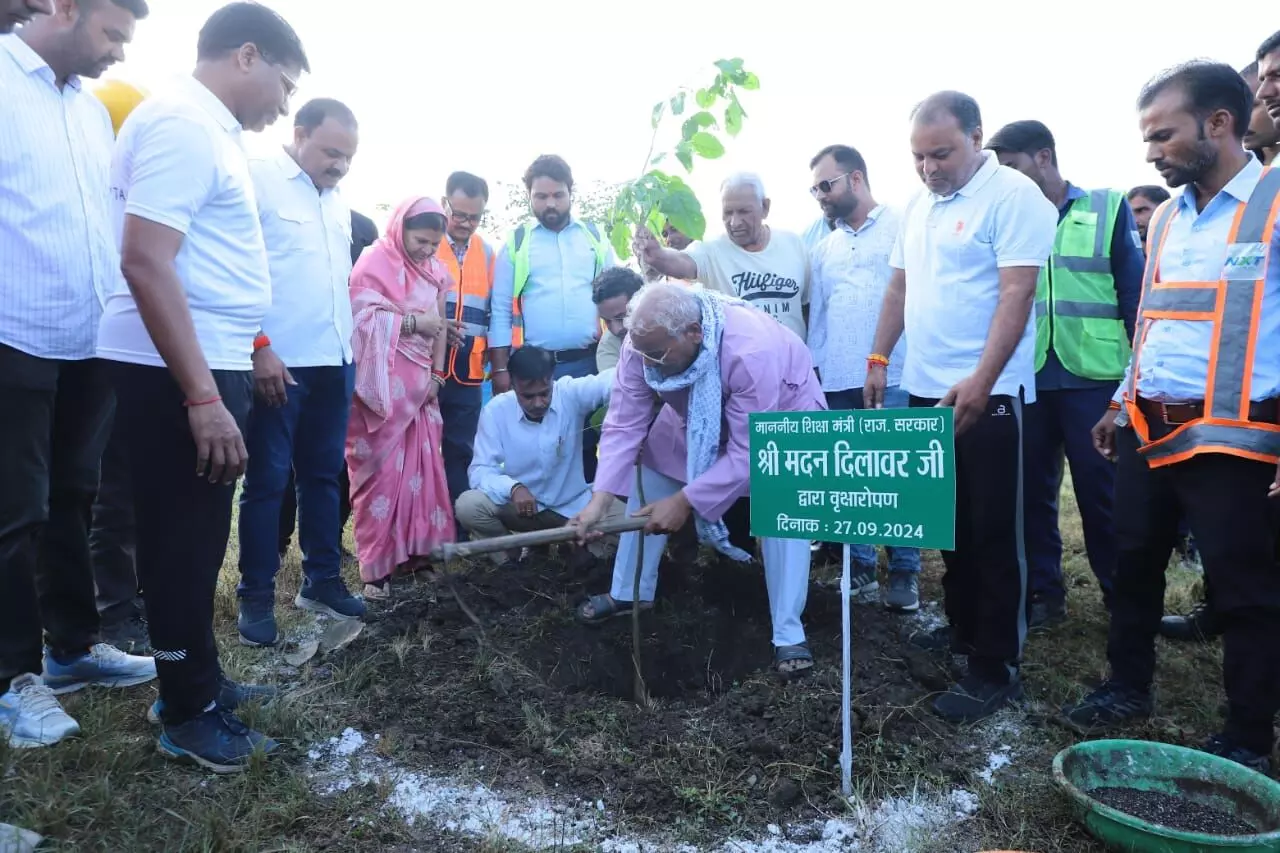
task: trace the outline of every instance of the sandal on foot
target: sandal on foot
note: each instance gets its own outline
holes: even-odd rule
[[[391,588],[391,584],[388,582],[381,585],[370,583],[365,584],[362,591],[362,596],[366,601],[373,602],[385,602],[392,598]]]
[[[775,648],[775,669],[782,676],[796,675],[805,672],[813,667],[813,658],[806,642],[798,645],[780,646]]]
[[[629,615],[633,608],[633,602],[615,600],[608,594],[598,594],[590,597],[575,609],[575,618],[581,623],[587,625],[600,625],[615,617]],[[653,607],[651,602],[641,602],[640,609],[645,610]]]

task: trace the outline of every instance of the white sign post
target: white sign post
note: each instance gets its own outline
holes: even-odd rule
[[[852,795],[851,777],[852,765],[851,698],[851,630],[850,545],[846,543],[842,549],[841,601],[842,605],[842,643],[843,661],[842,684],[842,749],[840,759],[842,793],[846,798]]]

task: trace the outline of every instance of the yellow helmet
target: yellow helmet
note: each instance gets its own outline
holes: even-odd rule
[[[121,127],[132,110],[148,96],[146,90],[120,80],[109,80],[96,87],[94,93],[107,109],[111,118],[114,132],[118,135]]]

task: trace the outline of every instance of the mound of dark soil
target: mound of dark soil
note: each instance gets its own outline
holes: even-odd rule
[[[378,671],[361,692],[364,731],[385,733],[430,768],[446,770],[470,763],[501,783],[603,799],[629,816],[669,826],[675,821],[752,822],[806,801],[820,807],[839,792],[841,617],[838,588],[812,585],[804,620],[817,666],[808,677],[785,684],[773,671],[770,621],[762,571],[708,561],[689,566],[663,565],[655,608],[642,616],[643,670],[652,702],[644,709],[634,702],[630,616],[593,629],[575,623],[571,609],[587,595],[609,589],[609,565],[575,577],[557,560],[505,573],[481,564],[467,574],[414,589],[392,606],[371,615],[365,640],[341,654],[354,661],[376,649]],[[875,774],[919,763],[921,773],[945,777],[945,738],[950,730],[927,712],[922,701],[954,676],[904,641],[915,625],[874,605],[853,606],[856,773]]]

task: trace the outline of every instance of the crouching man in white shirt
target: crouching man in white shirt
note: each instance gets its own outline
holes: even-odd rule
[[[476,539],[494,538],[512,533],[562,527],[585,507],[592,496],[583,468],[583,423],[589,415],[608,401],[614,373],[611,369],[593,376],[553,378],[556,365],[553,352],[527,344],[514,352],[507,363],[513,390],[494,397],[481,412],[473,460],[469,470],[470,489],[459,496],[455,508],[456,519]],[[594,558],[586,549],[575,545],[569,562],[576,570],[588,567]],[[492,555],[495,562],[508,566],[518,560],[519,553],[503,552]],[[616,501],[609,518],[622,514],[622,504]]]

